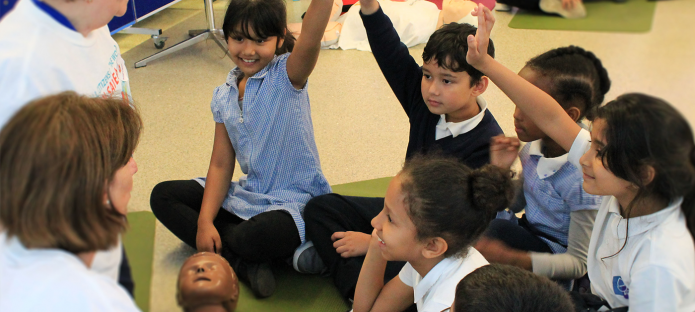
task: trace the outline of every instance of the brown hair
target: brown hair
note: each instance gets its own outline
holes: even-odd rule
[[[455,158],[435,152],[427,155],[417,155],[407,160],[400,174],[407,211],[417,230],[417,239],[422,240],[434,237],[441,237],[447,242],[448,248],[443,255],[448,256],[462,257],[466,256],[470,246],[479,238],[498,211],[504,210],[508,205],[513,195],[513,188],[511,182],[512,172],[490,165],[486,165],[477,169],[472,169],[461,163]]]
[[[137,145],[142,127],[142,121],[137,110],[124,101],[116,99],[91,98],[69,91],[35,100],[23,107],[5,126],[0,133],[0,222],[10,237],[16,236],[26,248],[56,248],[75,253],[106,249],[116,244],[119,235],[126,228],[126,220],[118,211],[104,202],[104,194],[116,171],[127,164]]]

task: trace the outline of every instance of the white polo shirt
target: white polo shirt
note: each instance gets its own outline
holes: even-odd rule
[[[475,116],[467,120],[459,122],[447,122],[445,114],[440,115],[440,119],[436,125],[435,140],[438,140],[450,136],[457,137],[457,136],[468,132],[475,128],[483,119],[487,108],[486,100],[481,96],[476,97],[476,101],[481,111]]]
[[[589,246],[587,265],[593,293],[605,299],[614,308],[629,306],[630,312],[649,311],[695,311],[695,244],[686,224],[686,220],[681,208],[682,198],[675,199],[665,208],[655,213],[640,217],[625,219],[620,215],[619,203],[614,196],[604,196],[597,215]],[[590,146],[590,132],[581,129],[569,152],[569,160],[580,169],[579,159]],[[623,250],[614,256],[624,244],[627,236],[629,238]],[[625,232],[629,221],[629,233]]]
[[[488,264],[488,261],[474,248],[471,246],[465,258],[445,258],[436,265],[428,272],[424,278],[408,263],[402,268],[399,274],[401,281],[414,289],[414,302],[417,306],[418,312],[439,312],[446,308],[450,308],[454,300],[456,287],[462,278],[478,268]]]
[[[0,311],[66,311],[75,312],[100,311],[109,312],[124,311],[133,312],[140,311],[126,291],[111,278],[95,272],[91,270],[75,255],[59,249],[26,249],[17,238],[7,239],[6,233],[0,233]]]

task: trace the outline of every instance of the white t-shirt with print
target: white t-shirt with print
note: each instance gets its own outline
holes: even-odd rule
[[[125,290],[112,279],[89,270],[81,260],[73,254],[57,249],[28,249],[23,246],[16,237],[8,240],[5,232],[0,234],[0,311],[50,311],[89,312],[93,311],[108,312],[133,312],[140,311]]]
[[[29,102],[37,98],[70,90],[84,95],[96,97],[120,97],[131,100],[127,71],[118,46],[111,36],[107,26],[92,31],[87,37],[62,25],[34,4],[32,0],[20,0],[12,11],[0,20],[0,130],[16,112]],[[110,250],[98,252],[91,269],[117,280],[122,256],[121,249],[121,242]]]
[[[636,218],[624,219],[620,214],[620,208],[617,199],[612,196],[604,196],[597,215],[589,246],[587,265],[593,293],[605,299],[614,308],[629,306],[630,312],[651,311],[695,311],[695,245],[686,224],[686,220],[681,208],[682,198],[675,199],[666,208],[654,213]],[[580,169],[579,159],[590,147],[591,134],[582,128],[569,151],[569,160]],[[625,242],[625,236],[629,237],[623,250],[617,253]],[[626,235],[627,221],[629,219],[629,231]]]
[[[454,300],[456,287],[461,279],[476,269],[490,263],[474,248],[471,246],[465,258],[445,258],[436,265],[428,272],[424,278],[408,263],[402,268],[399,274],[401,281],[408,286],[412,287],[414,292],[414,302],[417,306],[418,312],[439,312],[452,306]]]
[[[127,71],[118,46],[111,36],[107,26],[92,31],[87,37],[62,25],[34,4],[32,0],[20,0],[15,8],[0,21],[0,129],[22,107],[30,101],[43,96],[71,90],[80,94],[97,97],[102,96],[113,96],[130,98]]]

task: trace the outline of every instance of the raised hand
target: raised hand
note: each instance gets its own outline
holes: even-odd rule
[[[516,159],[520,148],[520,139],[512,137],[507,137],[503,135],[499,135],[492,138],[490,144],[490,164],[491,164],[504,169],[509,169]]]
[[[491,58],[487,52],[489,44],[490,33],[495,21],[494,17],[489,9],[482,4],[478,4],[478,7],[474,8],[471,14],[478,17],[478,28],[475,36],[469,34],[468,41],[468,48],[466,60],[470,65],[478,69],[483,65],[487,58]]]

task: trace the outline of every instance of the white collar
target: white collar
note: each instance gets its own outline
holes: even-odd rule
[[[450,275],[449,273],[459,267],[461,263],[462,259],[450,257],[449,258],[445,258],[435,265],[422,279],[414,288],[414,303],[420,302],[431,289],[441,278],[446,278]]]
[[[481,95],[475,98],[477,103],[480,108],[480,112],[475,116],[467,120],[459,122],[446,122],[446,115],[444,114],[440,115],[440,120],[436,126],[437,130],[436,137],[437,140],[445,137],[451,134],[454,138],[457,136],[468,132],[475,128],[483,119],[487,108],[487,103]]]
[[[671,201],[667,207],[657,212],[647,215],[633,218],[629,218],[629,235],[634,236],[645,232],[663,223],[670,218],[677,218],[681,212],[680,208],[683,201],[683,197],[679,197],[672,201]],[[612,195],[608,207],[608,213],[616,215],[621,223],[625,220],[621,215],[617,198]],[[620,223],[620,226],[612,227],[608,230],[616,237],[623,240],[626,236],[626,226]]]
[[[568,160],[568,152],[560,156],[552,158],[547,158],[543,155],[542,150],[543,147],[542,140],[539,139],[530,143],[529,151],[529,155],[540,156],[536,170],[539,178],[544,179],[549,177],[555,174]]]

